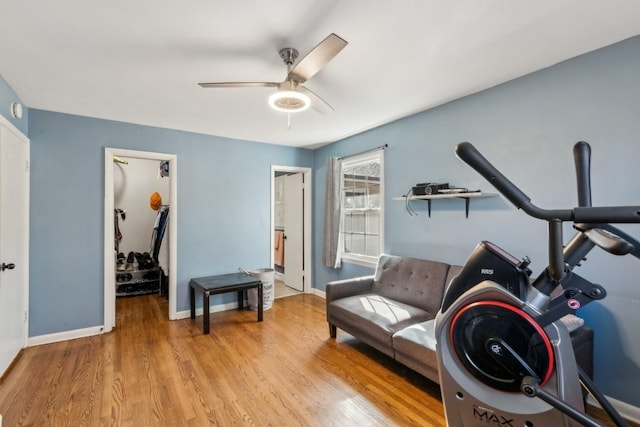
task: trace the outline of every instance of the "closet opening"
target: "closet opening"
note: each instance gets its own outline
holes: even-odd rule
[[[169,319],[176,319],[176,222],[177,210],[175,205],[177,185],[176,181],[177,165],[176,155],[105,148],[105,240],[104,257],[105,333],[115,326],[116,298],[129,298],[141,295],[155,294],[159,297],[168,299]]]
[[[169,174],[164,172],[166,162],[162,161],[114,156],[114,244],[116,259],[116,297],[129,297],[149,294],[168,295],[168,282],[169,260],[168,245],[164,241],[168,236],[167,229],[170,206],[168,202],[170,197]]]

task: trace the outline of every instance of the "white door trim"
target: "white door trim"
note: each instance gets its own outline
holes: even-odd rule
[[[113,156],[136,158],[163,161],[169,161],[170,179],[170,193],[169,202],[171,209],[169,217],[169,273],[168,277],[169,307],[168,319],[173,320],[177,319],[177,216],[178,212],[177,205],[177,156],[173,154],[160,153],[105,147],[104,212],[104,332],[110,332],[115,325],[115,272],[114,249],[114,227],[113,223],[114,195]]]
[[[304,280],[303,293],[312,293],[312,255],[312,210],[311,206],[312,202],[312,169],[305,167],[295,167],[289,166],[271,165],[271,173],[270,177],[271,189],[271,210],[270,243],[270,265],[273,266],[275,260],[273,248],[274,248],[274,235],[273,231],[275,227],[275,172],[278,171],[284,172],[303,173],[304,177],[304,216],[303,220],[304,240]]]

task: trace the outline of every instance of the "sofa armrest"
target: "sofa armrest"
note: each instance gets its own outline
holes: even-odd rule
[[[374,275],[366,276],[349,279],[340,280],[327,283],[325,293],[326,291],[326,302],[327,306],[331,302],[345,297],[368,293],[371,291],[374,280]]]

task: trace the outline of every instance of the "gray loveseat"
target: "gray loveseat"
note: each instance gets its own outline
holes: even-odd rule
[[[341,329],[432,380],[438,383],[438,372],[435,352],[434,319],[440,307],[446,285],[459,273],[461,267],[440,262],[388,255],[382,255],[379,259],[375,274],[370,276],[331,282],[326,285],[326,312],[332,338],[336,338],[337,328]]]
[[[440,308],[446,286],[462,270],[461,266],[426,260],[388,255],[381,255],[374,275],[331,282],[326,285],[326,312],[331,338],[337,338],[337,327],[435,382],[439,383],[434,324],[436,315]],[[579,366],[591,377],[593,370],[593,332],[590,328],[574,326],[571,336]]]

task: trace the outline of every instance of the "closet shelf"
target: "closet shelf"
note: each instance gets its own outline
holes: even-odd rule
[[[154,265],[152,268],[144,269],[140,269],[136,265],[134,269],[126,271],[116,271],[116,279],[115,288],[117,297],[139,295],[155,293],[161,293],[161,272],[158,265]],[[130,276],[128,280],[117,281],[117,280],[125,275]]]
[[[456,198],[465,200],[465,209],[466,217],[468,219],[470,199],[475,198],[484,198],[495,197],[498,195],[494,193],[486,193],[478,191],[478,192],[451,193],[445,194],[424,195],[416,196],[413,195],[409,196],[394,197],[393,200],[411,201],[414,200],[426,200],[428,205],[428,215],[431,216],[431,201],[439,199],[451,199]]]

